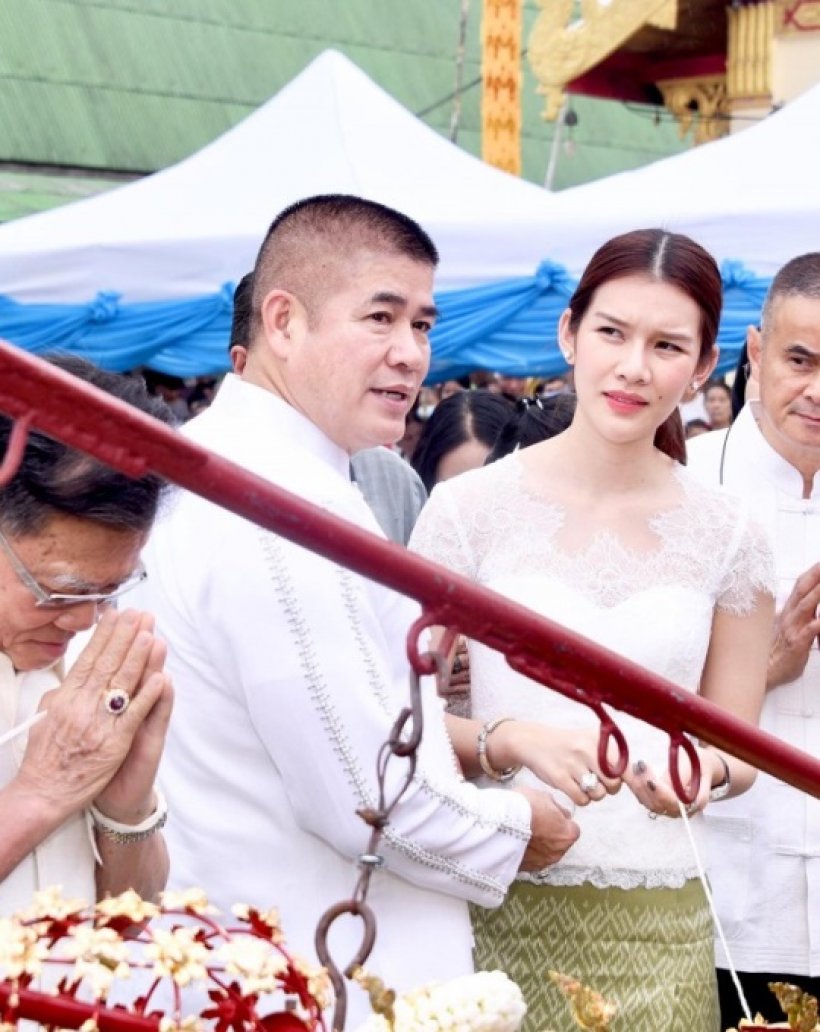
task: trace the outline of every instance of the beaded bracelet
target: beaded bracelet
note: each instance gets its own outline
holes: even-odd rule
[[[88,808],[95,828],[108,838],[120,844],[129,844],[146,839],[163,828],[168,818],[168,807],[164,796],[159,789],[155,787],[156,804],[153,812],[139,824],[131,825],[115,821],[103,813],[92,803]]]
[[[500,724],[515,719],[510,717],[501,717],[485,724],[479,733],[477,741],[477,758],[482,771],[493,780],[501,782],[511,780],[521,769],[521,765],[510,767],[500,771],[493,767],[486,754],[487,738]]]

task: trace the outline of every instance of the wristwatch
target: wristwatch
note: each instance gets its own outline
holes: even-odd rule
[[[730,769],[726,760],[721,753],[716,753],[723,766],[724,772],[724,777],[717,785],[712,786],[709,796],[709,802],[714,802],[724,798],[728,795],[731,787],[731,778]]]

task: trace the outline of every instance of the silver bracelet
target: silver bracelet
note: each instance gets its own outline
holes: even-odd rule
[[[155,787],[156,804],[153,812],[139,824],[131,825],[115,821],[103,813],[92,803],[88,808],[95,828],[108,838],[120,844],[129,844],[146,839],[162,829],[168,819],[168,807],[164,796],[159,789]]]
[[[723,755],[715,750],[715,754],[720,760],[724,769],[724,777],[719,783],[711,788],[709,795],[709,802],[714,802],[724,798],[728,795],[731,787],[731,775],[729,766]]]
[[[482,771],[492,780],[503,782],[512,779],[521,769],[521,765],[510,767],[500,771],[493,767],[486,754],[487,738],[500,724],[515,719],[510,717],[501,717],[485,724],[479,733],[477,741],[477,758]]]

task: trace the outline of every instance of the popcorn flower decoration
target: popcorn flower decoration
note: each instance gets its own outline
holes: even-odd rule
[[[0,1032],[12,1032],[24,1018],[46,1025],[92,1032],[121,1028],[136,1032],[328,1032],[322,1012],[332,1004],[330,980],[324,970],[287,951],[278,912],[237,904],[228,926],[199,889],[162,894],[160,906],[143,900],[131,890],[87,908],[80,900],[64,900],[57,889],[37,893],[30,908],[10,918],[0,918]],[[502,971],[485,972],[435,984],[398,996],[375,977],[359,969],[354,978],[369,995],[374,1014],[357,1032],[516,1032],[527,1009],[519,989]],[[135,998],[128,1006],[118,1001],[130,980]],[[161,995],[173,1002],[163,1011],[156,1005]],[[118,1003],[107,1002],[116,984]],[[184,1002],[188,995],[199,1003],[199,1009]],[[171,992],[156,992],[163,983]]]
[[[326,1032],[322,1011],[330,1002],[329,980],[323,969],[295,957],[286,950],[277,911],[258,911],[246,905],[236,906],[231,926],[223,925],[201,889],[162,894],[160,906],[143,900],[131,890],[88,907],[81,901],[64,899],[57,888],[36,893],[31,906],[13,917],[0,918],[0,1032],[16,1029],[18,1021],[28,1017],[47,1025],[97,1032],[100,1027],[154,1030],[158,1032],[199,1032],[207,1027],[217,1032]],[[141,971],[140,996],[127,1006],[106,1004],[113,987],[137,973]],[[185,1013],[183,991],[198,985],[208,998],[200,1014]],[[173,1003],[167,1014],[151,1005],[162,982],[170,986]]]

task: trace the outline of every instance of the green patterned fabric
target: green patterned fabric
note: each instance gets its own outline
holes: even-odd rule
[[[476,944],[476,967],[480,970],[502,969],[520,985],[529,1006],[522,1032],[577,1032],[564,997],[548,980],[547,971],[553,969],[576,978],[620,1005],[612,1027],[613,1032],[717,1032],[719,1025],[714,966],[712,921],[701,884],[694,880],[680,889],[597,889],[588,885],[564,888],[515,882],[503,906],[495,911],[471,907]]]

